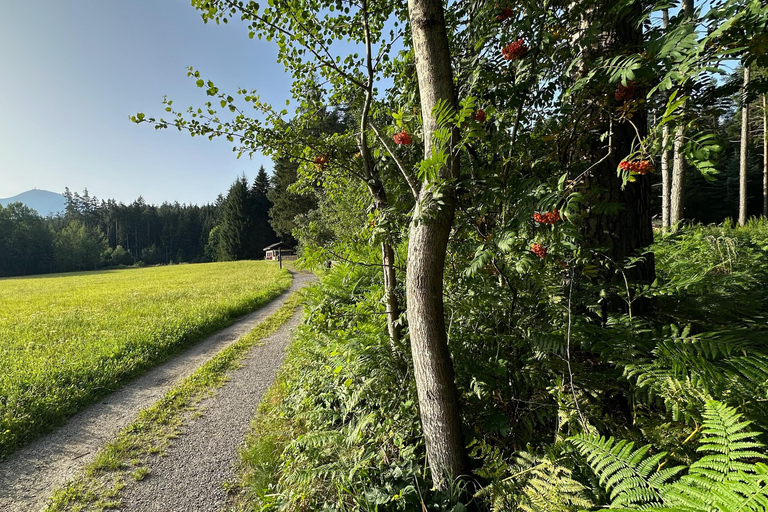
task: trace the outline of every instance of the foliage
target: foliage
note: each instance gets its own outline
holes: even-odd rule
[[[232,322],[235,318],[264,304],[288,287],[290,279],[287,273],[265,263],[243,262],[134,269],[34,278],[13,278],[0,280],[0,361],[3,368],[0,380],[0,455],[6,455],[18,445],[60,424],[68,417],[129,379],[162,361],[175,352]]]
[[[606,488],[613,489],[611,496],[613,500],[608,510],[624,510],[641,508],[647,510],[690,512],[707,512],[715,510],[725,512],[765,510],[768,505],[768,466],[762,462],[767,456],[760,450],[765,446],[756,439],[759,433],[747,430],[749,425],[735,409],[716,401],[709,401],[704,408],[701,440],[697,452],[704,454],[687,468],[687,473],[674,482],[668,482],[672,477],[686,468],[680,466],[654,470],[654,466],[661,467],[659,463],[667,454],[662,452],[646,458],[650,445],[631,452],[633,443],[619,442],[614,446],[613,439],[581,435],[571,439],[578,450],[585,455],[590,466],[600,476],[601,482]]]
[[[430,510],[461,510],[450,496],[436,495],[428,490],[424,450],[416,408],[417,404],[414,383],[408,376],[406,353],[392,351],[387,339],[384,315],[378,314],[377,299],[382,292],[375,271],[370,268],[341,264],[333,268],[307,295],[307,324],[300,329],[277,381],[264,399],[241,457],[244,468],[240,508],[247,510],[415,510],[424,503]]]

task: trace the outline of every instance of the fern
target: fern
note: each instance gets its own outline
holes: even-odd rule
[[[513,474],[497,481],[482,490],[477,496],[489,499],[493,511],[514,510],[524,512],[571,512],[592,506],[592,502],[585,496],[585,487],[573,478],[571,470],[561,465],[557,461],[547,457],[541,457],[525,452],[519,452],[515,458],[515,463],[509,468]]]
[[[760,450],[764,445],[756,440],[759,433],[748,430],[749,425],[735,409],[717,401],[709,401],[705,407],[701,443],[697,451],[705,455],[688,467],[688,473],[675,482],[667,482],[684,468],[676,467],[650,474],[649,468],[660,460],[659,455],[646,458],[649,446],[632,451],[632,443],[620,442],[593,436],[575,436],[570,440],[585,457],[603,486],[610,490],[613,501],[611,510],[624,510],[635,508],[661,512],[756,512],[768,510],[768,465],[758,461],[767,457]],[[624,489],[623,499],[619,489]]]
[[[680,466],[661,469],[660,463],[668,455],[665,451],[646,458],[651,446],[647,445],[634,450],[634,443],[625,441],[615,441],[613,437],[607,439],[601,436],[589,434],[580,434],[569,439],[580,453],[586,457],[588,463],[599,478],[600,483],[610,492],[611,505],[638,508],[637,505],[662,504],[663,487],[666,483],[685,468]]]

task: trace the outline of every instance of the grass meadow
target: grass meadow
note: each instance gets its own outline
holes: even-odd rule
[[[289,273],[268,262],[241,261],[235,262],[188,265],[0,279],[0,457],[5,456],[21,444],[61,423],[68,417],[131,378],[154,366],[182,348],[231,323],[236,317],[253,310],[275,298],[291,284]]]

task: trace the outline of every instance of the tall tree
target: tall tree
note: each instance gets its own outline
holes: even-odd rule
[[[638,3],[585,1],[575,12],[580,17],[583,36],[580,40],[582,65],[588,81],[586,86],[574,102],[584,104],[593,129],[586,132],[583,144],[585,151],[581,157],[590,163],[581,188],[587,200],[588,206],[581,230],[585,252],[594,254],[600,264],[608,267],[607,280],[619,285],[651,284],[656,276],[653,253],[647,253],[644,259],[627,266],[627,259],[642,254],[653,241],[650,178],[647,174],[650,157],[643,145],[648,130],[645,98],[646,88],[640,79],[632,84],[625,74],[618,83],[606,85],[606,75],[599,71],[619,55],[640,55],[643,39],[641,20],[642,11]],[[637,302],[623,294],[606,297],[602,302],[604,313],[628,310],[637,314],[647,306],[643,301]],[[606,95],[612,102],[612,110],[604,107]],[[617,169],[622,171],[622,179],[617,179]]]
[[[432,177],[427,172],[422,181],[411,224],[408,248],[406,292],[409,329],[422,426],[434,488],[447,489],[452,480],[466,472],[466,453],[462,431],[457,387],[445,327],[443,295],[443,274],[447,245],[454,217],[456,197],[453,182],[459,175],[459,159],[450,143],[447,162]],[[429,160],[437,150],[435,132],[440,128],[435,111],[438,104],[457,106],[443,4],[440,0],[409,0],[408,6],[423,122],[425,160]],[[459,135],[454,128],[453,141]]]
[[[673,166],[671,180],[670,203],[670,226],[676,226],[684,217],[685,182],[686,166],[684,151],[686,132],[686,117],[690,102],[686,99],[680,107],[684,117],[678,123],[675,129],[673,148]],[[694,14],[694,5],[693,0],[682,0],[681,7],[682,10],[681,14],[687,22],[693,24]],[[689,96],[692,88],[688,85],[682,88],[683,96]],[[692,25],[689,30],[695,30]]]
[[[668,146],[669,142],[669,125],[665,123],[662,129],[661,173],[662,187],[662,226],[665,231],[670,227],[670,213],[671,199],[670,194],[671,190],[670,159],[670,151]],[[662,20],[663,29],[666,30],[669,25],[669,9],[665,7],[662,11],[663,22]]]
[[[260,259],[264,256],[263,249],[277,241],[277,237],[269,221],[269,212],[273,204],[269,199],[270,181],[265,169],[261,165],[250,191],[252,207],[252,222],[253,234],[252,249],[253,257]]]
[[[298,164],[285,157],[278,157],[274,159],[274,164],[271,189],[267,192],[267,197],[272,203],[269,213],[271,225],[277,235],[284,241],[290,244],[296,243],[292,233],[296,227],[295,220],[298,215],[304,214],[317,208],[317,201],[313,194],[308,192],[298,193],[289,189],[298,179]]]
[[[738,219],[739,225],[744,226],[747,220],[747,178],[748,156],[749,137],[750,133],[749,126],[749,108],[748,91],[750,79],[750,67],[745,65],[743,69],[743,82],[741,96],[741,124],[739,182],[739,214]]]
[[[246,178],[242,175],[230,188],[222,209],[219,236],[219,259],[225,261],[245,259],[250,257],[249,237],[250,233],[250,221],[249,212],[251,208],[251,204],[248,184]]]
[[[763,123],[763,216],[768,218],[768,94],[764,94],[762,98],[763,112],[762,111]]]

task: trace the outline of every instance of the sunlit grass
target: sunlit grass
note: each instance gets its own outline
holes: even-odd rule
[[[155,365],[180,348],[231,323],[233,319],[270,301],[290,285],[290,275],[269,262],[232,262],[208,264],[173,266],[22,278],[0,279],[0,456],[6,455],[18,445],[54,426],[128,379]]]

